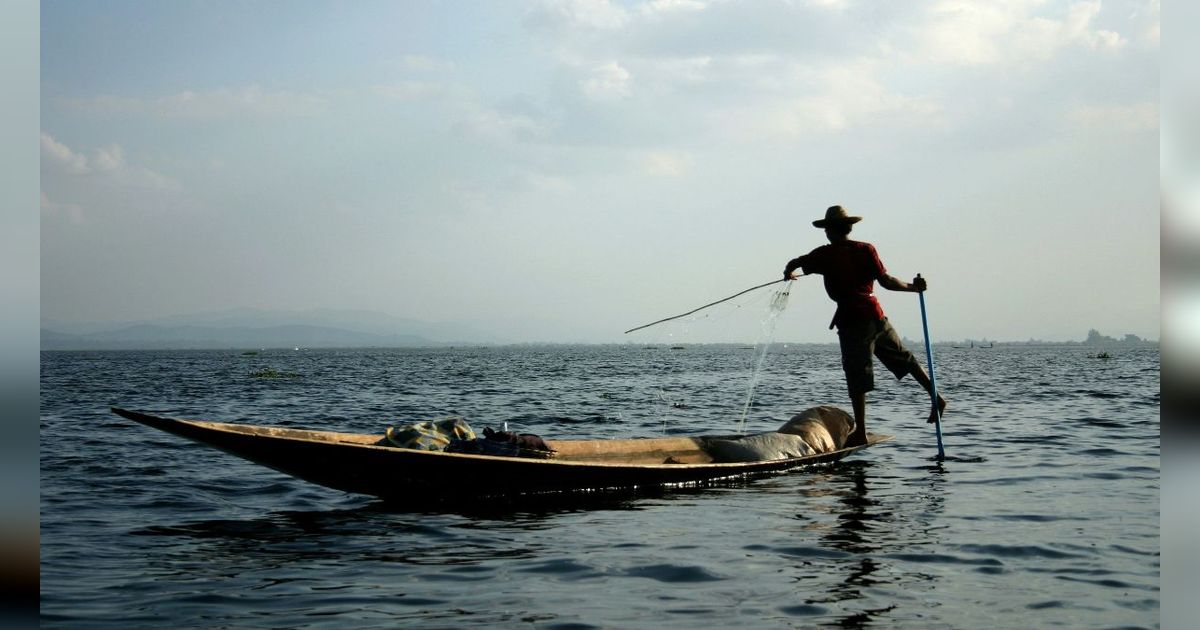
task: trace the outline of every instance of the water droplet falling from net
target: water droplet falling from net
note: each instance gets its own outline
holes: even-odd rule
[[[761,381],[763,365],[773,340],[778,319],[786,308],[792,283],[787,282],[783,289],[775,292],[772,297],[765,316],[761,322],[761,333],[755,347],[753,369],[747,389],[747,396],[739,422],[739,433],[744,432],[746,419],[753,402],[757,387]]]

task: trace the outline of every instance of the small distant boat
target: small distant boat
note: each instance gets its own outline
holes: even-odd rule
[[[170,418],[113,407],[112,412],[130,420],[210,446],[295,477],[333,489],[394,500],[455,500],[472,497],[529,495],[616,490],[639,491],[647,489],[698,486],[729,480],[746,479],[787,470],[836,462],[857,451],[893,438],[889,436],[868,433],[868,444],[791,459],[716,464],[707,449],[710,439],[737,439],[731,435],[597,440],[546,440],[547,445],[557,452],[554,460],[425,451],[381,445],[382,435],[343,433]]]

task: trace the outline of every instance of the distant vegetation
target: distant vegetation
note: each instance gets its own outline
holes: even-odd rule
[[[1157,340],[1145,339],[1133,334],[1126,334],[1120,338],[1104,335],[1095,329],[1090,329],[1084,341],[1049,341],[1033,338],[1023,341],[1000,341],[985,339],[965,339],[961,341],[935,341],[935,345],[952,345],[959,348],[980,348],[985,349],[998,345],[1012,346],[1017,345],[1146,345],[1158,345]],[[921,346],[925,343],[921,340],[913,340],[905,337],[901,340],[910,347]]]

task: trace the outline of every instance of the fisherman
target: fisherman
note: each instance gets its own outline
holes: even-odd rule
[[[797,279],[796,269],[822,275],[827,295],[838,304],[830,327],[838,330],[843,366],[854,414],[855,428],[846,445],[866,444],[866,420],[866,393],[874,389],[872,353],[899,379],[909,374],[933,397],[933,386],[929,376],[910,351],[905,348],[873,293],[874,282],[892,291],[921,292],[927,289],[924,279],[918,276],[909,284],[888,274],[872,244],[848,239],[852,228],[862,217],[852,216],[839,204],[828,208],[824,218],[812,222],[815,227],[823,228],[830,243],[789,261],[784,269],[784,279]],[[946,407],[946,400],[938,394],[936,406],[932,404],[928,422],[935,422]]]

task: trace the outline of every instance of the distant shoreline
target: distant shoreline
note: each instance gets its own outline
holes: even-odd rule
[[[752,349],[758,347],[752,342],[643,343],[629,342],[550,342],[482,343],[470,342],[450,343],[439,342],[427,344],[401,345],[315,345],[293,344],[260,346],[248,345],[205,345],[199,346],[177,345],[145,346],[43,347],[39,352],[173,352],[178,351],[233,352],[245,353],[250,352],[361,350],[437,350],[596,347],[626,348],[631,349],[711,348]],[[995,341],[986,346],[969,346],[960,341],[934,341],[933,348],[973,351],[983,351],[999,348],[1076,347],[1082,349],[1145,348],[1158,348],[1160,343],[1151,339],[1134,342],[1040,341]],[[796,342],[779,341],[769,344],[774,348],[804,347],[837,349],[837,342]],[[923,341],[904,339],[905,344],[911,348],[923,347]]]

